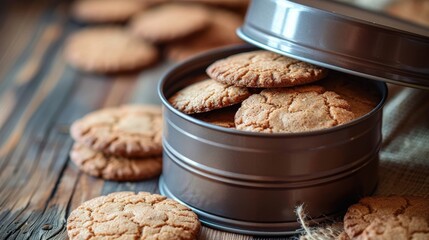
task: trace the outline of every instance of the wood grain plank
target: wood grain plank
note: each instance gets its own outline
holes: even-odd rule
[[[37,45],[34,54],[30,54],[29,59],[20,72],[18,70],[18,75],[12,86],[0,95],[0,104],[2,112],[0,119],[0,128],[4,131],[0,131],[3,137],[9,135],[3,130],[13,128],[5,125],[8,119],[13,119],[13,115],[24,114],[24,107],[19,107],[18,104],[26,104],[25,99],[32,93],[29,93],[28,88],[38,87],[33,85],[26,88],[25,87],[31,80],[36,77],[40,68],[40,64],[34,64],[37,62],[42,62],[50,47],[54,46],[55,41],[58,40],[60,29],[58,24],[50,24],[45,30],[45,32]],[[0,151],[5,151],[5,149],[14,145],[13,141],[3,144],[8,144],[11,146],[2,146],[3,150]]]
[[[223,232],[208,228],[209,227],[203,227],[201,232],[199,240],[210,240],[214,239],[225,240],[232,240],[230,239],[239,240],[249,240],[254,239],[250,236],[242,235],[238,234],[230,233]]]
[[[46,10],[50,10],[49,6],[52,6],[52,0],[30,1],[14,1],[3,7],[8,9],[3,26],[0,30],[2,34],[0,38],[0,86],[5,87],[1,85],[8,79],[5,75],[9,69],[14,69],[11,67],[20,64],[20,58],[25,58],[28,51],[31,51],[33,44],[40,32],[40,28],[44,26],[42,21],[40,21],[41,17]]]
[[[14,82],[16,87],[22,86],[28,83],[35,76],[40,68],[43,62],[43,58],[45,54],[49,48],[59,37],[62,32],[61,23],[54,22],[50,24],[45,27],[38,42],[35,45],[33,51],[30,55],[20,71],[18,72]]]
[[[58,86],[51,89],[51,93],[46,100],[39,106],[33,106],[37,109],[32,117],[32,121],[28,122],[25,130],[18,135],[19,142],[13,150],[12,154],[8,154],[7,164],[0,178],[5,181],[0,190],[0,195],[6,197],[0,197],[2,209],[10,210],[13,214],[4,222],[13,222],[17,219],[23,219],[22,224],[2,226],[1,231],[16,233],[22,233],[24,238],[29,231],[26,227],[31,226],[34,222],[38,220],[38,212],[43,210],[45,205],[44,201],[50,197],[48,190],[54,186],[52,179],[56,173],[52,171],[45,171],[52,161],[56,161],[56,155],[51,149],[57,148],[58,141],[57,137],[52,140],[49,137],[52,127],[52,121],[60,109],[62,104],[60,92],[63,98],[67,98],[67,91],[70,91],[72,82],[67,78],[62,78]],[[62,69],[54,65],[55,71],[48,78],[54,79],[62,76],[57,74],[58,68],[62,73]],[[52,80],[52,85],[57,81]],[[13,237],[13,235],[7,235],[7,237]]]
[[[0,117],[1,136],[8,136],[8,133],[3,130],[12,129],[12,127],[6,125],[6,120],[15,118],[11,115],[27,114],[22,111],[26,108],[18,105],[23,104],[28,105],[29,103],[25,101],[31,98],[31,94],[35,93],[32,89],[39,87],[43,78],[37,76],[42,74],[40,65],[43,61],[46,65],[50,63],[49,58],[53,58],[54,54],[53,51],[58,47],[57,45],[60,40],[60,34],[62,33],[65,22],[65,18],[59,13],[64,7],[58,9],[56,14],[50,18],[50,21],[47,21],[45,27],[39,27],[42,29],[40,34],[35,34],[33,42],[35,43],[29,44],[32,50],[27,53],[18,65],[13,69],[9,75],[10,80],[3,82],[0,92],[0,104],[2,112],[2,117]],[[13,146],[13,142],[5,143]],[[0,152],[6,150],[2,149]]]

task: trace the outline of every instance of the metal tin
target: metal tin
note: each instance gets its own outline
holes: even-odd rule
[[[379,13],[366,10],[333,1],[321,0],[252,0],[246,16],[245,23],[238,31],[238,35],[246,41],[262,48],[318,65],[359,76],[418,88],[429,89],[429,29]]]
[[[361,197],[372,193],[376,186],[378,155],[382,140],[381,131],[382,109],[387,93],[386,83],[372,81],[352,76],[357,81],[366,81],[374,86],[382,97],[377,106],[368,114],[347,124],[319,131],[289,134],[273,134],[246,132],[212,125],[185,114],[173,108],[167,100],[173,93],[189,84],[193,77],[203,73],[208,65],[217,60],[230,55],[256,49],[250,46],[239,46],[215,51],[192,59],[177,66],[165,75],[159,86],[159,94],[163,103],[164,124],[163,147],[163,173],[160,183],[161,193],[177,200],[188,206],[198,214],[202,222],[213,227],[234,232],[256,235],[282,235],[294,233],[299,226],[294,211],[297,205],[304,203],[307,213],[316,221],[322,220],[329,216],[337,214]]]

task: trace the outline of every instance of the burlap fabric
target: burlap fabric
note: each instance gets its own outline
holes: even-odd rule
[[[375,195],[412,195],[429,197],[429,91],[402,87],[394,85],[389,85],[389,95],[383,111],[383,125],[382,129],[383,137],[383,142],[380,153],[379,178],[379,183]],[[341,231],[342,226],[341,221],[327,226],[311,227],[309,233],[304,233],[301,239],[310,239],[314,240],[335,239]]]

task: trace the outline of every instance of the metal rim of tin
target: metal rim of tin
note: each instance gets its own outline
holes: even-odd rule
[[[180,80],[188,76],[190,72],[203,69],[212,62],[230,55],[238,53],[258,49],[253,46],[247,45],[237,46],[225,47],[202,54],[174,66],[164,75],[158,86],[158,92],[163,104],[167,111],[184,121],[214,131],[236,135],[256,137],[264,139],[283,138],[293,138],[299,136],[304,136],[309,137],[341,131],[358,124],[366,119],[370,118],[373,113],[380,111],[386,99],[387,93],[387,88],[385,84],[376,84],[380,93],[380,99],[376,107],[369,113],[349,123],[332,128],[309,132],[297,133],[279,133],[273,134],[248,132],[225,128],[210,124],[183,113],[171,106],[167,97],[179,89],[177,85]],[[171,175],[165,175],[160,178],[160,193],[176,200],[189,207],[198,214],[203,224],[214,228],[237,233],[264,236],[277,236],[294,234],[299,233],[295,230],[300,226],[295,222],[259,222],[238,220],[234,218],[229,218],[209,212],[182,201],[180,194],[176,196],[170,190],[164,179],[165,177]],[[217,176],[213,169],[205,168],[207,166],[195,166],[180,157],[180,160],[171,159],[175,164],[179,164],[187,173],[194,174],[209,179]],[[225,184],[245,186],[247,179],[240,176],[230,176],[220,173],[219,177],[228,180],[233,180],[233,182],[224,182]],[[311,220],[316,223],[325,220],[340,213],[332,211],[328,216],[324,215]],[[261,189],[270,184],[273,180],[266,180],[260,179],[252,184],[253,187],[259,183]],[[325,175],[321,176],[322,181],[336,181],[332,179],[328,180],[330,177],[341,178],[342,173],[336,172],[336,176]],[[343,171],[347,175],[354,171],[358,171],[367,165],[363,165],[356,169],[349,168]],[[164,154],[168,155],[173,154],[171,146],[166,146]],[[318,181],[309,178],[308,181]],[[214,180],[221,183],[218,178]],[[167,90],[166,81],[169,85]],[[274,185],[269,188],[276,187]],[[163,142],[167,143],[165,139]]]
[[[350,74],[416,88],[429,89],[429,63],[426,58],[429,53],[429,30],[411,23],[347,5],[332,1],[320,0],[252,0],[243,26],[236,32],[243,40],[265,49],[318,65]],[[361,19],[356,16],[362,14],[369,19]],[[351,17],[341,13],[340,11],[347,12]]]
[[[371,112],[380,110],[384,104],[388,94],[382,96],[376,107],[369,113],[345,124],[340,125],[329,128],[311,131],[295,133],[264,133],[245,131],[221,127],[216,125],[205,122],[184,113],[174,108],[169,102],[163,91],[166,80],[173,75],[182,75],[181,71],[182,67],[196,62],[195,59],[199,59],[200,65],[208,65],[205,63],[209,61],[214,62],[213,58],[216,58],[216,55],[225,55],[225,52],[236,52],[238,48],[244,51],[258,50],[257,48],[251,45],[246,45],[241,44],[223,47],[200,54],[183,62],[174,65],[160,78],[162,79],[158,84],[158,94],[164,106],[182,118],[193,123],[218,131],[248,136],[288,138],[293,138],[297,136],[305,136],[320,135],[337,131],[341,131],[341,130],[352,126],[363,119],[367,118]],[[387,86],[383,84],[383,88],[381,91],[387,92]],[[194,67],[194,68],[198,68],[199,65]]]

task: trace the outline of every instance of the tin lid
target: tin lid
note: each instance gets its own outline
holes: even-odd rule
[[[429,29],[383,14],[332,1],[322,0],[252,0],[248,10],[244,24],[237,32],[242,39],[259,47],[301,60],[332,69],[372,79],[418,88],[429,89]]]

